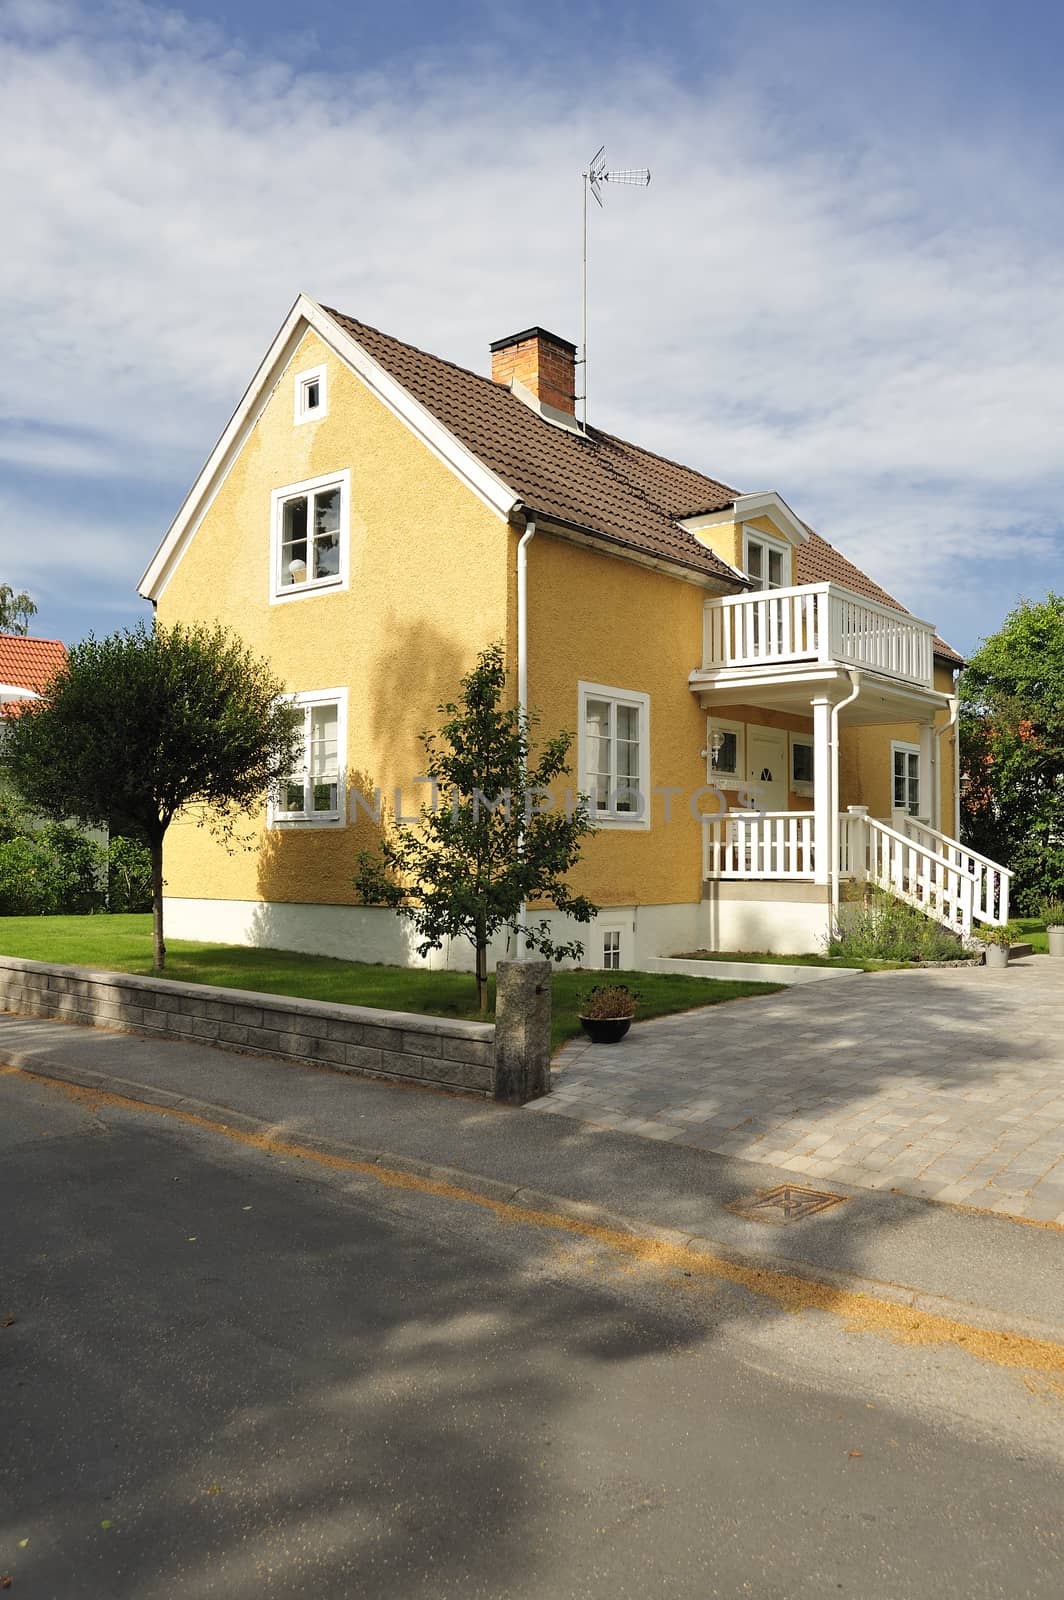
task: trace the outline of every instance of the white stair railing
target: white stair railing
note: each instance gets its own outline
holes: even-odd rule
[[[904,833],[929,848],[937,848],[955,868],[976,877],[974,915],[979,921],[1004,925],[1009,919],[1011,872],[986,857],[915,818],[908,818],[902,824]]]
[[[1010,872],[918,822],[909,833],[870,817],[852,813],[840,821],[840,867],[854,877],[867,879],[929,915],[965,938],[971,934],[974,920],[1002,926],[1008,919]]]

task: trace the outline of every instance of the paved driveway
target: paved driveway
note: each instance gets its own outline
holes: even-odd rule
[[[643,1023],[619,1046],[593,1046],[576,1040],[560,1054],[552,1095],[527,1109],[753,1160],[792,1172],[806,1182],[821,1180],[896,1191],[1064,1225],[1064,962],[1033,956],[1000,973],[951,969],[841,977],[774,995]]]

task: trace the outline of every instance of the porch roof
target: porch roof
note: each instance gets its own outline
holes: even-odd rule
[[[812,664],[775,668],[742,668],[691,672],[689,682],[703,708],[748,706],[757,709],[809,716],[812,699],[825,696],[835,704],[849,697],[854,683],[845,669]],[[857,699],[839,713],[839,725],[848,726],[930,721],[938,711],[949,709],[949,697],[944,693],[861,670],[861,690]]]

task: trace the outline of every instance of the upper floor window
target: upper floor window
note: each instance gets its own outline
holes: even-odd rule
[[[635,691],[624,691],[582,682],[579,686],[579,766],[581,790],[588,795],[590,815],[598,824],[647,828],[649,824],[649,696]]]
[[[280,784],[272,806],[271,821],[276,824],[338,824],[343,821],[345,803],[343,777],[346,754],[346,689],[298,693],[291,700],[302,712],[302,747],[297,766]]]
[[[271,600],[281,600],[325,588],[347,587],[349,507],[349,472],[338,475],[316,479],[275,491],[272,498]]]
[[[298,424],[323,417],[327,411],[327,368],[323,365],[298,373],[294,378],[294,422]]]
[[[789,587],[791,580],[791,551],[786,544],[763,535],[747,532],[744,535],[744,570],[755,588],[766,590]]]

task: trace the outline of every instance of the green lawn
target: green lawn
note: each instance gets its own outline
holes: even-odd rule
[[[1048,953],[1048,939],[1044,922],[1037,919],[1025,919],[1017,919],[1017,925],[1021,932],[1024,942],[1031,943],[1034,953]]]
[[[807,953],[791,954],[778,954],[763,952],[717,952],[700,950],[681,954],[673,959],[744,963],[753,964],[791,965],[849,969],[855,968],[866,971],[900,970],[905,968],[907,964],[903,962],[853,958],[832,957]]]
[[[476,1019],[475,984],[471,974],[356,963],[297,953],[168,939],[166,976],[175,980],[395,1010]],[[104,915],[0,918],[0,953],[29,959],[145,974],[151,973],[151,918],[146,915]],[[553,982],[553,1047],[580,1032],[577,998],[595,983],[612,980],[626,983],[640,994],[638,1016],[653,1017],[749,996],[776,992],[783,986],[636,972],[605,974],[557,970]]]

